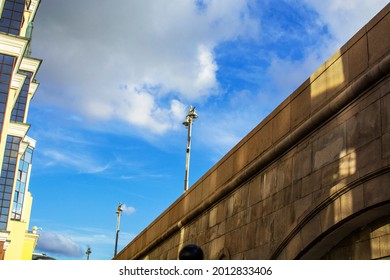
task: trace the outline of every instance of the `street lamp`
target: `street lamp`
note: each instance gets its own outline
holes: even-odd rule
[[[198,117],[195,107],[190,106],[190,108],[185,120],[182,124],[188,128],[187,144],[186,155],[185,178],[184,181],[184,192],[188,190],[189,178],[189,171],[190,157],[191,139],[192,125],[193,119],[199,118]]]
[[[87,251],[85,253],[87,256],[87,258],[85,259],[89,260],[89,256],[92,252],[90,246],[88,246]]]
[[[122,203],[119,202],[118,207],[116,213],[117,217],[116,232],[115,246],[114,253],[114,258],[117,254],[117,250],[118,240],[120,228],[120,217],[123,210],[122,207]]]

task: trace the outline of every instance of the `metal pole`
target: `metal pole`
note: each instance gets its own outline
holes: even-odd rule
[[[117,230],[116,233],[115,247],[114,252],[114,258],[117,254],[117,246],[118,242],[119,230]]]
[[[121,206],[123,205],[120,203],[119,202],[118,208],[116,212],[117,216],[116,233],[115,243],[114,254],[114,258],[117,254],[118,238],[119,237],[120,225],[120,218],[122,210]]]
[[[86,253],[87,257],[87,260],[89,260],[89,257],[92,252],[90,247],[88,246]]]
[[[192,127],[193,119],[199,118],[198,117],[195,107],[190,106],[190,108],[185,120],[182,124],[187,127],[188,131],[187,139],[186,158],[185,174],[184,183],[184,192],[188,190],[189,180],[189,171],[190,159],[191,139]]]
[[[186,158],[185,172],[184,187],[184,192],[188,190],[189,178],[189,174],[190,156],[191,142],[192,124],[192,118],[190,117],[188,117],[188,132],[187,139]]]

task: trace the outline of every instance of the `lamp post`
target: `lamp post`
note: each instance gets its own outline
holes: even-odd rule
[[[89,256],[92,252],[90,247],[89,245],[85,254],[87,255],[86,259],[89,260]]]
[[[185,120],[182,124],[188,128],[187,142],[186,155],[185,178],[184,181],[184,192],[188,190],[189,178],[189,171],[190,159],[191,139],[192,127],[193,119],[199,118],[198,117],[195,107],[190,106],[190,108]]]
[[[122,203],[119,202],[118,207],[116,213],[117,217],[116,232],[115,246],[114,253],[114,258],[117,254],[117,250],[118,240],[120,228],[120,217],[123,210],[122,207]]]

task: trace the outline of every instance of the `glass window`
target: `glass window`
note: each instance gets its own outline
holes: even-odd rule
[[[19,191],[15,191],[14,196],[14,202],[17,202],[19,198]]]
[[[0,182],[0,197],[2,197],[0,209],[0,213],[8,213],[2,216],[7,218],[10,210],[11,201],[11,195],[13,190],[13,186],[15,177],[17,155],[18,157],[19,144],[22,138],[12,136],[8,136],[5,148],[4,158],[1,175]],[[20,196],[24,194],[19,193],[17,195],[18,201],[24,196]],[[4,227],[4,223],[0,225]],[[0,229],[5,229],[3,228],[0,227]],[[2,222],[6,222],[6,220]],[[24,186],[23,189],[24,192]]]
[[[20,220],[22,213],[25,192],[26,190],[26,184],[28,177],[29,168],[29,164],[31,164],[33,149],[28,147],[23,155],[20,160],[19,164],[17,180],[14,195],[14,201],[12,207],[11,219]]]
[[[20,31],[21,24],[23,19],[24,4],[25,0],[6,0],[3,9],[2,16],[0,22],[0,30],[4,32],[9,33],[16,35],[19,35]]]

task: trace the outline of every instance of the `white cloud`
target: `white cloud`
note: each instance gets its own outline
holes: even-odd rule
[[[103,165],[99,165],[94,159],[89,157],[83,153],[78,153],[75,151],[67,153],[52,149],[47,149],[42,151],[46,159],[46,166],[64,166],[76,169],[79,173],[90,173],[88,174],[98,173],[102,172],[108,169],[110,166],[109,164]]]
[[[218,68],[214,60],[214,57],[212,51],[204,45],[200,45],[198,48],[198,60],[199,64],[198,73],[197,77],[195,81],[195,84],[199,91],[204,88],[210,88],[215,87],[217,83],[216,76],[216,72]]]
[[[303,0],[305,3],[314,8],[319,15],[322,23],[328,26],[330,32],[335,38],[337,42],[342,44],[357,32],[361,28],[377,13],[388,3],[388,0],[331,0],[327,1],[309,0]]]
[[[133,1],[118,0],[115,5],[101,0],[97,6],[93,0],[83,1],[63,1],[59,2],[47,1],[42,3],[36,19],[34,35],[33,55],[45,59],[40,71],[41,86],[49,97],[41,97],[41,102],[49,102],[75,110],[91,120],[108,122],[118,121],[149,133],[161,134],[176,128],[177,119],[184,117],[183,110],[177,110],[189,102],[202,101],[217,93],[218,83],[216,76],[217,66],[213,50],[219,43],[242,36],[253,36],[257,31],[258,23],[250,15],[247,1],[224,1],[208,0],[197,6],[196,1],[171,0]]]
[[[124,214],[129,215],[130,215],[136,212],[136,209],[135,208],[131,206],[127,206],[126,204],[122,204],[122,209]]]
[[[174,99],[170,101],[166,108],[159,107],[154,96],[146,90],[138,91],[133,86],[132,90],[128,90],[122,98],[123,99],[115,99],[109,107],[113,111],[112,113],[115,119],[119,120],[138,128],[146,128],[157,134],[163,134],[168,130],[176,128],[181,119],[185,117],[185,105],[179,101]]]

